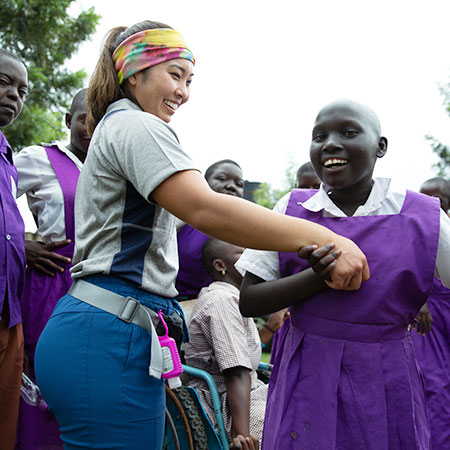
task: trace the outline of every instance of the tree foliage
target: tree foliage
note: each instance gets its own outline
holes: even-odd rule
[[[430,135],[425,136],[430,142],[433,152],[438,156],[439,160],[434,166],[438,171],[438,176],[449,178],[450,176],[450,150],[449,146],[442,143]],[[440,87],[441,94],[444,98],[444,105],[448,114],[450,115],[450,82]]]
[[[72,17],[68,12],[69,7],[75,0],[3,0],[0,17],[0,46],[11,51],[21,58],[27,65],[29,77],[29,90],[21,116],[11,125],[3,130],[13,149],[17,150],[29,145],[61,138],[65,135],[65,128],[62,121],[64,113],[70,105],[73,96],[83,85],[86,74],[82,69],[71,73],[64,64],[77,52],[81,43],[88,39],[95,30],[100,17],[95,13],[93,8],[83,11],[76,17]]]
[[[275,189],[268,183],[263,182],[259,186],[254,192],[253,197],[254,201],[258,204],[267,208],[272,209],[275,205],[283,196],[289,192],[295,187],[296,181],[296,173],[298,169],[293,162],[290,162],[288,167],[285,172],[284,189]]]

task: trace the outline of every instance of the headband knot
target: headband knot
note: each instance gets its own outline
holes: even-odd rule
[[[141,31],[130,36],[120,44],[115,50],[112,56],[120,85],[131,76],[147,68],[166,61],[179,58],[186,59],[195,64],[195,60],[192,53],[185,43],[181,35],[178,31],[167,28],[159,28]]]

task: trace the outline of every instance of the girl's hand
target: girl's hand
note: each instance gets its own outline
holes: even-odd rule
[[[59,272],[64,272],[65,268],[58,264],[66,264],[71,262],[71,259],[63,256],[52,251],[55,249],[65,247],[71,243],[70,238],[65,240],[59,241],[47,244],[40,242],[28,240],[25,241],[25,249],[27,265],[40,272],[48,276],[54,276],[54,273]]]
[[[432,331],[432,324],[433,320],[431,314],[426,302],[421,308],[416,318],[416,320],[413,324],[417,331],[417,333],[423,336],[428,332],[428,333]]]
[[[282,326],[284,322],[290,315],[288,308],[285,308],[281,310],[271,314],[268,319],[266,325],[271,331],[275,332]]]
[[[255,436],[253,435],[248,436],[250,437],[245,437],[241,435],[237,435],[232,441],[230,446],[230,450],[259,450],[259,442]]]
[[[336,266],[331,274],[331,281],[325,281],[328,286],[334,289],[347,290],[358,290],[363,281],[367,281],[370,277],[370,272],[366,257],[355,243],[349,239],[346,238],[339,235],[335,235],[334,244],[335,242],[335,248],[341,252],[336,262]]]
[[[298,256],[303,259],[307,259],[314,272],[321,278],[326,281],[331,281],[331,274],[337,263],[337,258],[341,255],[341,250],[334,250],[336,244],[330,243],[320,248],[316,245],[312,245],[303,247],[298,251]]]

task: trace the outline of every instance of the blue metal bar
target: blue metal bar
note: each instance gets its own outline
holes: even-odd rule
[[[223,416],[222,412],[220,399],[217,387],[215,382],[212,376],[207,372],[203,370],[189,366],[183,364],[183,371],[188,374],[202,379],[207,383],[210,391],[214,410],[216,417],[219,430],[219,437],[222,444],[224,450],[229,450],[229,444],[224,425]]]
[[[272,371],[273,367],[273,365],[268,363],[260,362],[258,368],[262,370],[265,370]]]

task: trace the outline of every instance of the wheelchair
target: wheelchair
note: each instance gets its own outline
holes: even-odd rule
[[[216,383],[210,374],[206,371],[189,366],[183,365],[183,372],[190,376],[202,378],[207,384],[210,391],[219,432],[216,432],[206,413],[194,388],[185,385],[172,390],[165,383],[166,395],[166,420],[163,450],[229,450],[229,444],[224,425],[220,399]],[[272,365],[261,362],[258,369],[261,379],[268,383]]]

